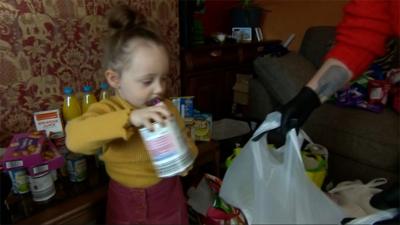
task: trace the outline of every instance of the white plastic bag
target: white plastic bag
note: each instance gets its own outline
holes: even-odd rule
[[[265,132],[280,126],[281,113],[275,112],[268,115],[266,119],[256,131],[253,136],[244,147],[240,154],[233,162],[226,173],[223,182],[220,192],[220,196],[228,203],[242,210],[249,224],[339,224],[344,217],[344,212],[316,186],[310,180],[306,175],[300,152],[300,148],[304,139],[302,135],[297,136],[294,129],[289,132],[287,136],[285,145],[276,150],[268,148],[265,136]],[[253,140],[261,135],[257,141]]]

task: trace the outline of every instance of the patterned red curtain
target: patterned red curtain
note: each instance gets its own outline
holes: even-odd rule
[[[167,41],[171,57],[171,64],[168,94],[172,96],[179,94],[180,86],[179,72],[178,15],[178,0],[35,0],[1,0],[0,5],[0,147],[6,146],[12,133],[34,130],[32,112],[60,108],[63,100],[62,91],[64,86],[70,86],[79,92],[85,84],[91,84],[98,90],[100,82],[105,81],[101,63],[103,55],[102,42],[107,31],[106,19],[104,16],[108,9],[117,4],[126,3],[143,14],[150,20],[159,26],[160,31]]]

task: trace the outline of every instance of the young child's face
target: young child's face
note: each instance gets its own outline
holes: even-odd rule
[[[165,91],[167,74],[169,69],[169,59],[166,51],[164,47],[156,44],[148,44],[144,45],[140,45],[136,46],[134,51],[120,77],[120,84],[118,90],[120,96],[136,107],[145,107],[146,103],[156,98],[162,98]]]

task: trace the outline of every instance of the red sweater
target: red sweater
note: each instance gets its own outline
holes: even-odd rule
[[[353,73],[353,79],[357,78],[361,73],[365,71],[370,64],[376,57],[381,56],[385,53],[385,42],[391,37],[396,35],[400,37],[400,0],[353,0],[346,5],[344,9],[344,15],[343,19],[337,28],[336,44],[326,56],[326,59],[331,58],[337,59],[346,64]]]

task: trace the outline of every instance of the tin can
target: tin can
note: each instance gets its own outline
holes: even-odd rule
[[[54,196],[56,192],[54,182],[51,173],[47,173],[36,176],[29,176],[29,181],[30,187],[32,194],[33,200],[36,202],[41,202],[46,201],[53,197]]]
[[[61,154],[65,159],[68,153],[68,150],[65,144],[65,136],[63,132],[50,132],[49,137],[50,139],[56,147],[60,154]],[[68,175],[67,168],[67,164],[66,162],[63,166],[58,169],[62,177],[67,177]]]
[[[69,153],[66,158],[67,160],[67,168],[70,182],[80,182],[86,179],[87,175],[87,166],[86,159],[83,154]]]
[[[22,168],[18,168],[18,169],[9,170],[8,173],[12,182],[12,189],[15,194],[21,194],[28,193],[29,191],[29,184],[27,172],[26,170]]]
[[[55,133],[51,132],[49,136],[49,137],[52,142],[56,147],[59,152],[63,155],[67,154],[68,152],[68,150],[65,144],[65,137],[63,132],[57,132]]]
[[[168,120],[164,126],[158,123],[153,123],[154,130],[152,131],[146,128],[139,129],[142,138],[152,160],[154,166],[158,173],[159,177],[168,177],[176,175],[186,170],[189,166],[193,164],[195,158],[189,149],[175,120],[174,119]]]

